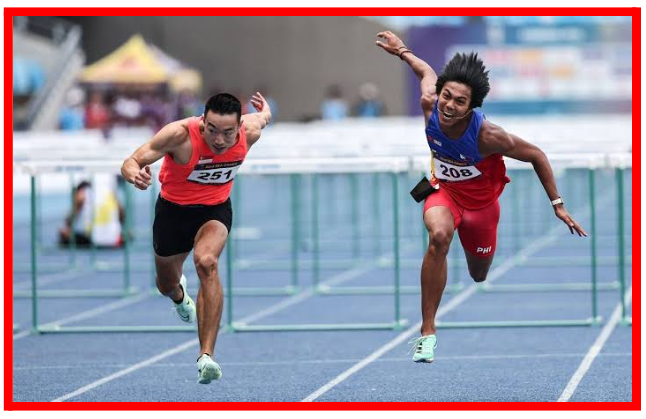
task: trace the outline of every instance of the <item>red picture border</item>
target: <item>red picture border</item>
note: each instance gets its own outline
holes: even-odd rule
[[[641,410],[641,345],[640,224],[641,180],[640,176],[641,136],[641,8],[538,8],[527,8],[4,8],[4,100],[4,215],[4,332],[4,410],[370,410]],[[632,16],[633,92],[632,104],[633,190],[632,210],[633,216],[633,229],[632,248],[637,257],[633,259],[633,287],[632,370],[633,402],[570,402],[566,403],[546,402],[501,402],[443,403],[421,402],[380,403],[358,402],[299,403],[245,402],[234,403],[216,402],[183,402],[179,403],[157,402],[81,402],[69,403],[13,402],[13,324],[12,264],[13,256],[12,159],[13,153],[12,108],[13,32],[12,17],[17,16],[115,16],[119,15],[138,16],[207,16],[386,16],[390,15],[403,16],[439,15],[448,16],[530,16]]]

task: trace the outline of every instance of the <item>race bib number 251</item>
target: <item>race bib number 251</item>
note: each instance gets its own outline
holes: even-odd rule
[[[219,163],[197,164],[186,180],[203,184],[225,184],[231,181],[235,178],[236,174],[242,163],[243,162],[233,162],[229,163]]]

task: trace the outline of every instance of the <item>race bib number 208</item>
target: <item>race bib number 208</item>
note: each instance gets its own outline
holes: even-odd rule
[[[203,184],[226,184],[234,179],[243,161],[238,162],[216,163],[197,164],[186,180]]]
[[[435,173],[435,177],[442,180],[453,181],[463,181],[472,179],[481,175],[481,172],[474,166],[462,166],[456,165],[434,158]]]

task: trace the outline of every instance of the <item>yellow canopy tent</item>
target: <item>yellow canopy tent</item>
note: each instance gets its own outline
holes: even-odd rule
[[[153,45],[148,45],[140,34],[131,37],[127,42],[104,58],[86,67],[80,74],[79,81],[86,84],[157,85],[162,84],[167,85],[173,90],[188,89],[197,92],[201,87],[202,80],[200,74],[177,60],[169,56]]]
[[[164,84],[168,82],[169,76],[167,69],[158,61],[154,54],[148,47],[141,35],[134,35],[123,45],[105,57],[85,68],[81,73],[79,79],[81,83],[96,84],[102,83],[125,84]]]
[[[168,82],[171,90],[178,92],[180,91],[187,90],[197,93],[201,89],[202,83],[202,79],[201,75],[198,71],[188,67],[183,63],[167,54],[162,50],[156,46],[151,44],[149,47],[158,60],[167,70],[170,76]]]

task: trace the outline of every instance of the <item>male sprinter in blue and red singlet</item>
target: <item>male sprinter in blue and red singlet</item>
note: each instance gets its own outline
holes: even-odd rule
[[[157,287],[162,294],[173,300],[178,315],[183,321],[191,323],[197,318],[200,353],[197,363],[199,383],[207,384],[222,377],[221,367],[214,361],[214,349],[223,309],[223,295],[218,268],[218,261],[230,232],[233,214],[229,196],[237,172],[244,160],[250,147],[260,138],[262,129],[271,121],[271,110],[260,92],[253,95],[251,102],[258,113],[241,116],[242,104],[231,94],[221,93],[210,98],[206,103],[203,115],[173,122],[165,126],[149,141],[137,149],[122,165],[122,176],[140,190],[146,190],[151,184],[152,179],[149,165],[164,157],[160,174],[161,192],[156,203],[153,230]],[[183,262],[194,248],[194,261],[200,284],[196,305],[186,292],[186,279],[182,272]]]
[[[399,38],[390,31],[378,33],[377,46],[406,62],[421,81],[421,104],[425,120],[427,141],[432,151],[433,165],[432,183],[440,188],[425,199],[423,219],[429,234],[429,246],[424,256],[421,273],[422,301],[422,316],[421,337],[413,341],[415,362],[432,362],[437,343],[435,317],[447,280],[447,254],[456,228],[463,245],[470,275],[477,283],[485,280],[494,256],[500,208],[498,199],[508,181],[503,156],[531,163],[548,196],[557,217],[567,224],[572,234],[576,231],[579,236],[587,236],[586,232],[567,212],[559,195],[551,167],[545,154],[538,148],[486,120],[481,112],[474,109],[481,106],[489,90],[488,72],[477,54],[456,54],[438,77],[432,68],[407,48]]]

